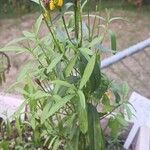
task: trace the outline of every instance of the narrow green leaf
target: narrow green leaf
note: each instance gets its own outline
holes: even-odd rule
[[[88,105],[88,129],[89,145],[89,150],[104,150],[105,148],[104,144],[104,140],[101,127],[100,126],[99,114],[98,113],[96,109],[93,105],[89,104]]]
[[[49,97],[51,95],[47,93],[46,93],[43,91],[38,91],[32,95],[32,98],[36,100],[39,99],[41,99],[45,97]]]
[[[30,76],[29,75],[29,73],[32,69],[33,71],[33,67],[30,66],[33,66],[33,62],[29,62],[26,64],[22,65],[21,70],[20,69],[19,73],[17,77],[17,81],[22,82],[20,81],[25,81],[26,77]]]
[[[53,146],[53,150],[58,150],[60,145],[62,141],[60,139],[56,139],[54,145]]]
[[[39,4],[39,0],[31,0],[31,1],[36,3]]]
[[[33,2],[39,5],[45,10],[46,10],[45,6],[44,5],[41,1],[42,0],[30,0]]]
[[[80,131],[78,127],[77,127],[72,130],[74,131],[70,131],[74,133],[73,137],[70,143],[71,149],[72,150],[79,150],[78,146],[79,148],[79,139]]]
[[[87,109],[85,108],[86,109],[82,108],[79,104],[78,108],[79,107],[78,111],[79,123],[80,130],[81,130],[84,135],[87,131],[88,129],[88,122]]]
[[[53,136],[55,137],[51,139],[53,140],[51,140],[49,145],[48,148],[49,149],[51,149],[53,144],[58,137],[57,136]]]
[[[51,72],[54,67],[60,62],[63,56],[63,55],[64,54],[60,55],[53,59],[49,66],[47,68],[47,73]]]
[[[27,31],[23,31],[23,35],[27,38],[29,39],[34,38],[36,37],[35,33],[34,33]]]
[[[125,18],[119,17],[113,17],[115,18],[111,18],[109,21],[109,23],[113,22],[114,21],[120,20],[127,21]]]
[[[71,84],[66,81],[59,80],[55,80],[50,83],[55,84],[65,86],[69,88],[75,89],[73,88],[75,88],[74,85]]]
[[[11,46],[9,45],[15,44],[19,42],[21,42],[25,40],[27,40],[27,38],[25,37],[21,37],[16,39],[15,39],[7,43],[6,46]]]
[[[122,94],[125,98],[128,94],[129,92],[129,87],[127,83],[125,83],[124,85],[123,83],[122,90]]]
[[[62,15],[70,9],[74,4],[71,2],[67,2],[69,3],[66,3],[62,9],[61,15]]]
[[[90,56],[88,55],[93,55],[95,53],[91,51],[93,50],[91,50],[87,48],[79,48],[80,51],[85,58],[89,61],[90,60]]]
[[[111,49],[114,51],[113,54],[116,54],[116,49],[117,51],[116,44],[116,36],[114,32],[110,30],[108,31],[111,39]]]
[[[42,13],[37,20],[34,26],[34,30],[36,34],[37,35],[39,31],[40,27],[42,23],[43,17]]]
[[[80,103],[83,109],[87,108],[86,107],[86,103],[85,96],[83,92],[84,91],[78,90],[78,92],[77,92],[79,96],[80,99]]]
[[[82,89],[85,85],[86,83],[89,79],[93,71],[96,59],[96,54],[94,54],[89,61],[84,71],[83,76],[80,83],[79,89]]]
[[[89,47],[92,47],[98,44],[102,44],[101,43],[103,39],[102,37],[96,37],[98,38],[94,38],[89,45]]]
[[[70,62],[66,68],[65,73],[66,77],[68,77],[73,70],[73,68],[77,60],[77,56],[76,56],[70,60]]]
[[[120,132],[119,133],[120,128],[120,124],[116,118],[114,119],[110,118],[112,119],[109,119],[109,121],[108,125],[111,130],[111,135],[113,138],[117,138]]]
[[[0,52],[1,51],[7,52],[6,51],[10,52],[14,51],[12,52],[24,52],[29,51],[27,49],[22,47],[16,46],[5,46],[7,47],[0,48]]]
[[[81,8],[82,12],[84,8],[88,1],[89,0],[85,0],[82,5]]]
[[[95,52],[90,49],[86,48],[79,48],[79,50],[83,53],[87,53],[89,55],[93,55],[94,53]]]
[[[124,108],[126,112],[127,116],[127,117],[130,121],[133,116],[134,115],[132,111],[133,109],[129,103],[125,104],[124,103]]]
[[[41,115],[41,123],[42,125],[45,121],[47,119],[53,115],[61,108],[66,105],[67,102],[71,100],[74,96],[75,95],[68,95],[64,97],[63,96],[62,100],[54,104],[51,108],[50,110],[50,107],[48,105],[44,107],[46,107],[46,109],[44,109]]]

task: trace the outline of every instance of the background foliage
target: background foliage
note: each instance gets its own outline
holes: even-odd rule
[[[2,18],[16,16],[14,17],[19,16],[26,13],[33,12],[37,11],[38,9],[37,5],[36,5],[32,2],[29,0],[18,0],[20,1],[14,0],[1,0],[0,5],[0,18]],[[134,2],[137,0],[101,0],[101,9],[108,8],[128,9],[136,10],[137,8],[134,4]],[[149,6],[146,5],[149,4],[150,4],[150,1],[148,0],[143,0],[143,4],[144,10],[148,11],[149,10]],[[97,0],[91,0],[91,2],[90,6],[92,6],[91,8],[95,9],[95,6],[97,2]],[[65,0],[65,2],[68,2],[70,0]]]

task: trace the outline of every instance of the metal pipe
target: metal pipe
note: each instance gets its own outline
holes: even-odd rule
[[[122,51],[117,53],[117,54],[105,59],[101,62],[101,69],[102,69],[106,68],[115,63],[123,59],[136,53],[143,50],[148,47],[150,47],[150,38],[148,38],[148,39],[141,42]]]

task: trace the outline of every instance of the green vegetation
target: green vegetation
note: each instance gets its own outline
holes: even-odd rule
[[[34,3],[29,0],[18,0],[20,1],[12,0],[1,0],[0,7],[0,18],[3,18],[16,16],[21,17],[19,16],[26,14],[24,13],[29,13],[33,12],[38,11],[39,8]],[[132,3],[130,3],[125,0],[101,0],[100,4],[101,10],[102,10],[106,8],[121,9],[125,10],[129,10],[136,11],[137,9],[137,7]],[[148,13],[150,10],[150,4],[149,0],[144,0],[143,3],[143,4],[140,10],[141,12]],[[94,10],[95,10],[95,7],[98,3],[98,1],[94,0],[92,0],[88,3],[90,3],[90,10],[91,9]],[[67,0],[65,0],[65,2],[70,2]],[[89,8],[84,9],[87,10],[89,9]]]
[[[14,51],[18,53],[29,53],[33,58],[22,69],[16,83],[16,86],[21,83],[24,88],[16,88],[17,91],[24,96],[25,101],[14,117],[16,122],[11,122],[8,120],[2,123],[1,136],[2,134],[0,146],[4,149],[34,149],[71,150],[100,150],[109,149],[114,146],[118,148],[122,146],[119,142],[118,138],[120,135],[122,127],[125,127],[127,124],[124,118],[124,114],[120,110],[127,110],[128,115],[130,116],[129,104],[126,100],[128,93],[128,86],[117,84],[110,80],[108,78],[105,74],[101,72],[100,66],[102,53],[107,53],[116,54],[116,37],[114,32],[108,27],[113,21],[122,20],[121,17],[111,18],[108,9],[106,12],[106,17],[104,18],[88,11],[87,16],[83,11],[85,3],[83,3],[79,0],[76,0],[72,3],[67,3],[62,6],[63,2],[62,0],[55,1],[50,8],[48,3],[42,3],[42,1],[36,0],[34,1],[40,6],[41,14],[34,25],[31,31],[23,31],[24,36],[7,43],[5,47],[0,49],[0,51]],[[109,140],[105,136],[105,129],[102,129],[100,121],[104,119],[108,119],[107,127],[111,130]],[[103,42],[107,34],[110,37],[111,49],[107,49],[103,47]],[[42,24],[49,30],[42,38],[40,34]],[[24,114],[26,119],[21,120],[21,108],[26,107]],[[104,109],[97,109],[99,105]],[[102,32],[99,31],[101,27]]]
[[[9,58],[4,52],[0,52],[0,87],[4,81],[5,83],[5,73],[9,71],[10,66],[10,62]]]
[[[20,1],[16,0],[1,0],[0,5],[0,18],[13,17],[18,17],[16,16],[20,17],[20,16],[25,14],[26,13],[34,12],[37,11],[38,7],[34,3],[29,0],[18,0]]]

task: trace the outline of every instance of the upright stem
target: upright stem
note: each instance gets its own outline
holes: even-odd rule
[[[92,31],[90,39],[91,41],[93,38],[96,25],[96,15],[95,15],[93,24]]]
[[[89,40],[90,42],[91,32],[90,19],[90,10],[89,6],[90,4],[90,0],[87,2],[89,3],[88,6],[88,26],[89,36]]]
[[[101,7],[100,3],[101,5],[101,0],[99,0],[98,7],[98,12],[100,17],[101,12],[100,11],[100,5]],[[100,28],[98,28],[97,36],[99,36],[100,32]],[[100,26],[101,21],[100,18],[98,23]]]
[[[65,18],[66,17],[62,16],[62,20],[64,25],[64,27],[66,31],[69,41],[73,44],[73,43],[70,37],[67,27],[66,23]]]
[[[74,13],[75,13],[74,17],[75,15],[75,34],[77,40],[78,38],[79,26],[78,21],[79,23],[78,16],[78,0],[75,0]]]
[[[74,5],[75,3],[74,10],[75,16],[74,14],[75,18],[75,35],[78,42],[78,46],[79,48],[82,44],[82,23],[81,8],[81,0],[74,0]]]

